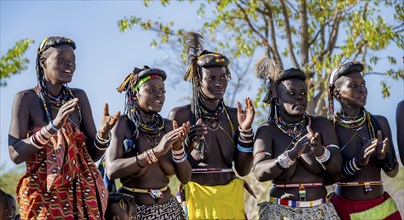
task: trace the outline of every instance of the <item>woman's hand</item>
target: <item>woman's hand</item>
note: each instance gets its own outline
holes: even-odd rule
[[[251,100],[249,97],[245,99],[246,107],[247,108],[243,111],[242,107],[240,102],[237,102],[237,117],[239,125],[241,129],[241,130],[245,131],[250,129],[253,121],[254,119],[255,111]]]
[[[78,104],[78,98],[75,98],[70,100],[61,106],[57,114],[57,115],[53,121],[53,125],[58,129],[64,126],[65,125],[70,114],[76,109],[76,105]]]
[[[198,120],[195,125],[190,126],[190,130],[185,140],[185,144],[187,147],[194,148],[199,141],[204,139],[204,135],[207,134],[207,127],[202,123],[202,119],[198,119]]]
[[[182,132],[178,133],[179,137],[178,141],[174,142],[172,148],[174,150],[180,150],[183,143],[187,136],[190,131],[190,122],[188,121],[185,123],[180,127],[178,127],[178,125],[176,121],[174,119],[173,124],[173,129],[180,129],[181,131]]]
[[[98,132],[100,137],[104,139],[108,139],[109,137],[110,130],[112,129],[118,120],[120,116],[120,111],[119,111],[112,116],[109,115],[109,108],[108,103],[105,103],[104,108],[104,115],[102,119],[101,125]]]
[[[370,157],[376,150],[377,145],[378,143],[378,139],[373,139],[371,140],[366,142],[362,147],[362,148],[359,153],[356,157],[358,161],[360,167],[363,167],[367,165],[370,159]]]

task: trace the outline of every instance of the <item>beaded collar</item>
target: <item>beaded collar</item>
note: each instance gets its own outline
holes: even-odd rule
[[[291,124],[290,123],[286,123],[281,117],[276,114],[275,118],[275,122],[277,126],[282,132],[286,134],[294,140],[296,140],[300,139],[301,135],[306,131],[306,127],[311,125],[311,118],[306,114],[304,114],[302,119],[300,122]]]
[[[67,85],[63,85],[62,88],[61,94],[57,97],[52,96],[47,90],[48,89],[44,88],[39,84],[38,83],[34,89],[36,93],[40,98],[43,104],[48,120],[48,121],[52,121],[52,117],[48,107],[49,106],[54,109],[59,110],[61,106],[70,100],[75,98],[71,90]],[[77,103],[76,108],[78,110],[79,116],[79,124],[81,124],[82,116],[80,107]]]

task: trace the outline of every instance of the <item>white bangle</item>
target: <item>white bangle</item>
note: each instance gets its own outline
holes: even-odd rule
[[[34,134],[30,137],[30,141],[31,145],[38,149],[43,149],[43,146],[41,146],[36,143],[34,135],[36,134]]]
[[[109,146],[105,147],[99,147],[96,140],[94,140],[94,145],[98,150],[105,151],[108,147]]]
[[[97,131],[96,138],[97,142],[102,145],[108,145],[111,140],[111,134],[109,131],[108,135],[108,138],[106,139],[104,139],[100,137],[98,132]]]
[[[324,151],[322,155],[318,157],[316,155],[316,160],[321,163],[323,163],[329,160],[331,155],[329,150],[328,149],[323,147],[324,149]]]
[[[173,157],[172,160],[176,163],[178,164],[183,162],[187,160],[187,154],[185,154],[185,156],[181,159],[177,159]]]

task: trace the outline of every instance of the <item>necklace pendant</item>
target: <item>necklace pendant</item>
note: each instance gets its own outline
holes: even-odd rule
[[[213,128],[216,128],[217,127],[217,123],[215,122],[213,122],[212,125]]]

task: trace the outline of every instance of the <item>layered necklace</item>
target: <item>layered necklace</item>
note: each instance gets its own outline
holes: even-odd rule
[[[63,105],[70,100],[75,98],[71,90],[66,84],[62,85],[62,89],[60,95],[56,97],[51,95],[47,90],[46,87],[44,87],[38,83],[34,89],[36,93],[40,98],[43,104],[48,120],[48,121],[52,121],[52,117],[49,109],[48,106],[52,108],[52,109],[59,110],[62,105]],[[77,124],[81,124],[82,116],[80,107],[77,103],[76,108],[78,110],[79,116],[79,123]],[[72,122],[76,127],[78,127],[69,117],[68,120]]]
[[[277,112],[275,112],[275,121],[276,125],[281,131],[293,139],[290,142],[285,151],[289,149],[289,147],[293,145],[301,138],[303,133],[307,130],[307,126],[311,126],[311,118],[306,114],[303,115],[302,120],[298,122],[288,123],[284,120],[283,120],[281,116],[278,116]]]
[[[134,103],[133,101],[133,105],[128,108],[130,109],[127,114],[129,119],[134,123],[135,127],[134,135],[137,139],[140,133],[146,138],[147,144],[150,149],[155,147],[158,143],[158,139],[160,136],[161,132],[164,128],[164,119],[158,114],[157,113],[152,115],[152,119],[149,123],[144,123],[140,116],[139,112],[141,112],[146,115],[138,106],[135,101]]]
[[[225,108],[223,100],[219,100],[219,102],[216,108],[212,110],[207,108],[202,104],[203,102],[201,101],[209,99],[202,93],[204,92],[200,92],[201,96],[197,98],[200,103],[200,107],[201,117],[203,119],[209,130],[214,131],[216,131],[221,125],[221,117],[225,110]]]
[[[376,138],[376,133],[373,126],[372,121],[371,123],[370,113],[364,109],[363,108],[360,115],[359,116],[351,117],[338,112],[334,115],[334,122],[338,123],[339,125],[352,131],[354,133],[353,134],[351,138],[341,149],[341,151],[343,151],[345,147],[349,145],[356,135],[364,140],[368,141],[373,138]],[[360,135],[358,132],[364,127],[366,122],[367,122],[369,135],[369,139]]]

